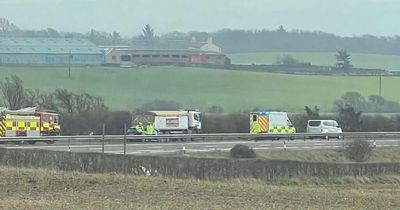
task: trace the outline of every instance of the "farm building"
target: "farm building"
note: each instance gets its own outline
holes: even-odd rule
[[[122,55],[122,62],[131,62],[132,64],[139,65],[145,64],[148,65],[157,64],[155,65],[172,64],[209,64],[222,65],[226,64],[227,59],[225,55],[220,53],[208,52],[186,50],[134,50],[129,52],[126,54]]]
[[[85,39],[69,38],[2,38],[0,40],[0,65],[66,65],[70,62],[74,65],[99,65],[104,62],[104,58],[103,54],[97,46]]]
[[[97,46],[100,48],[104,55],[104,64],[109,65],[120,65],[121,63],[121,55],[127,54],[129,50],[129,46],[117,45],[100,45],[102,46]]]
[[[115,48],[114,50],[110,50],[106,55],[106,63],[113,64],[116,62],[120,62],[122,66],[137,65],[158,65],[181,64],[202,64],[223,65],[229,63],[230,60],[225,55],[221,53],[221,48],[212,42],[212,38],[208,38],[207,41],[201,42],[192,39],[191,41],[181,40],[154,41],[138,40],[133,41],[132,46],[127,50],[123,50]],[[115,56],[119,54],[121,59],[119,61]]]
[[[199,41],[194,37],[192,37],[191,40],[154,40],[150,41],[146,40],[134,40],[130,48],[132,50],[168,50],[172,51],[175,50],[180,51],[185,50],[196,51],[209,52],[218,53],[222,53],[222,49],[217,45],[213,42],[212,37],[208,37],[208,39],[204,41]]]

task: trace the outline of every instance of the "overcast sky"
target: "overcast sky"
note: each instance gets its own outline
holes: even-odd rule
[[[316,30],[347,36],[367,34],[386,36],[400,35],[400,0],[0,0],[0,16],[8,19],[22,29],[43,29],[49,27],[62,31],[86,32],[92,29],[110,32],[117,31],[126,36],[138,35],[143,25],[150,23],[158,34],[176,30],[184,32],[195,30],[210,32],[225,28],[240,29],[276,29],[280,24],[289,29]]]

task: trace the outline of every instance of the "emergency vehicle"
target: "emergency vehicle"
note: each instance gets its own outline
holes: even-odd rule
[[[140,121],[144,125],[151,123],[154,127],[158,134],[170,134],[193,133],[200,133],[202,128],[201,121],[201,112],[197,110],[176,110],[172,111],[149,111],[143,114],[137,114],[133,115],[132,122],[133,125],[137,125]]]
[[[18,110],[9,110],[5,108],[0,109],[0,137],[9,137],[26,136],[30,137],[41,136],[55,136],[60,135],[61,130],[59,122],[59,117],[58,113],[52,112],[41,112],[36,110],[36,106]]]
[[[250,133],[268,133],[285,134],[289,134],[296,133],[296,130],[290,120],[286,112],[272,112],[263,111],[259,112],[251,112],[250,115]]]

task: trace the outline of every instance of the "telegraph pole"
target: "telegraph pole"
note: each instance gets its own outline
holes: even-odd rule
[[[70,79],[71,77],[71,61],[72,57],[71,50],[69,50],[68,61],[68,73]]]
[[[382,77],[380,72],[379,74],[379,95],[381,98],[382,94],[381,90],[382,88]]]

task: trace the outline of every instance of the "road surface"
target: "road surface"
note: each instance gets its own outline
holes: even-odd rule
[[[235,144],[243,144],[253,148],[255,150],[283,149],[292,150],[321,149],[343,148],[345,142],[338,140],[314,140],[272,141],[234,141],[212,142],[169,142],[165,143],[151,142],[131,142],[126,144],[126,153],[129,154],[141,155],[158,154],[170,154],[179,153],[185,150],[186,153],[220,151],[229,151]],[[42,142],[39,142],[33,145],[27,144],[3,144],[1,147],[13,149],[40,149],[56,151],[87,152],[94,152],[101,153],[103,149],[102,143],[98,141],[94,142],[83,142],[77,143],[59,142],[50,145]],[[124,146],[122,142],[107,142],[104,146],[104,153],[124,154]],[[380,140],[375,142],[377,147],[400,146],[400,140]]]

